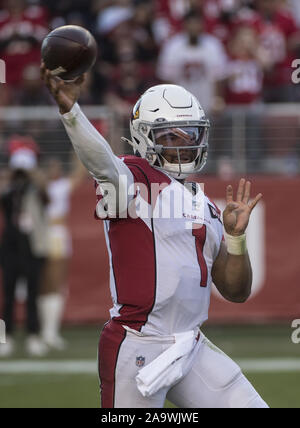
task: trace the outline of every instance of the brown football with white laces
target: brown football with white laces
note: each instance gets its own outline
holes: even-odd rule
[[[86,72],[92,68],[96,61],[98,53],[97,44],[92,34],[86,29],[82,27],[74,25],[65,25],[67,26],[58,27],[47,35],[43,42],[41,51],[42,59],[47,69],[51,71],[52,75],[57,76],[65,80],[73,80]]]

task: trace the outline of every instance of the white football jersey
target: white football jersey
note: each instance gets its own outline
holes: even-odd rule
[[[147,335],[167,335],[191,330],[203,323],[208,317],[212,281],[211,272],[213,264],[219,252],[223,236],[223,228],[220,211],[204,194],[199,184],[190,184],[192,191],[168,175],[150,166],[146,160],[133,156],[125,156],[124,161],[135,178],[136,192],[130,211],[136,214],[135,218],[130,217],[105,220],[104,226],[110,262],[110,286],[114,307],[110,310],[111,318],[122,325],[126,325]],[[145,188],[152,189],[152,204],[150,192],[146,193]]]
[[[65,217],[69,213],[70,205],[70,200],[72,187],[71,180],[65,177],[50,181],[47,191],[50,199],[47,209],[48,218],[51,220],[54,220],[58,218]]]
[[[182,86],[196,96],[199,100],[204,110],[209,111],[212,106],[213,99],[215,95],[215,82],[224,78],[224,73],[227,59],[225,51],[222,44],[216,37],[206,34],[199,37],[199,43],[194,46],[190,45],[189,40],[186,34],[182,33],[173,37],[166,42],[160,54],[158,63],[157,74],[162,80],[174,83]]]

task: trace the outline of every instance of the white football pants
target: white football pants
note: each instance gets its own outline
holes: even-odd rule
[[[203,335],[201,339],[201,344],[192,366],[173,387],[162,389],[150,397],[144,397],[138,389],[135,378],[143,363],[147,364],[171,346],[170,338],[144,337],[139,337],[122,329],[116,329],[112,321],[105,326],[100,339],[99,354],[99,368],[101,387],[102,408],[163,408],[166,398],[180,408],[269,408],[243,374],[239,366],[215,346]]]

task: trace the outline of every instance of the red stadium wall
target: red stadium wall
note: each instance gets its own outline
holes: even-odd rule
[[[288,320],[299,318],[300,314],[300,231],[299,223],[300,217],[300,202],[298,198],[300,187],[300,179],[258,178],[253,178],[253,195],[261,192],[264,196],[264,236],[260,236],[264,244],[264,263],[265,269],[264,280],[258,293],[246,303],[241,305],[232,304],[213,297],[210,313],[210,319],[214,321],[249,321],[256,322],[278,320]],[[214,198],[222,198],[226,184],[217,180],[206,180],[206,192]]]
[[[300,317],[300,202],[298,198],[300,187],[300,179],[260,178],[253,178],[253,194],[262,192],[264,196],[264,213],[260,220],[259,231],[263,230],[262,236],[258,235],[258,240],[263,243],[264,250],[256,262],[264,267],[264,273],[260,280],[259,288],[255,295],[246,303],[241,305],[229,303],[213,294],[210,311],[210,321],[218,322],[271,322],[275,320],[290,320]],[[84,183],[73,198],[70,219],[70,224],[73,234],[74,254],[70,269],[69,288],[69,294],[65,316],[65,321],[74,323],[101,322],[109,318],[109,310],[111,303],[109,285],[108,254],[107,255],[102,222],[94,220],[93,215],[95,204],[95,195],[93,185],[90,181]],[[213,200],[220,200],[224,198],[225,190],[227,183],[214,178],[205,178],[205,191]],[[257,232],[255,223],[253,231]]]

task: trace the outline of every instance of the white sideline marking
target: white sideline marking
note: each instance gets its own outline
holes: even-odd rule
[[[285,358],[281,359],[243,359],[236,361],[241,367],[243,371],[248,372],[256,373],[263,372],[300,372],[300,359],[292,358]]]
[[[92,360],[81,360],[47,361],[20,360],[10,361],[0,362],[0,374],[16,374],[29,373],[52,374],[97,374],[97,362]]]
[[[13,361],[0,361],[0,374],[24,374],[28,373],[51,374],[82,374],[97,375],[97,361],[93,360],[78,360],[50,361],[17,360]],[[300,372],[300,359],[284,358],[286,359],[240,359],[236,361],[240,366],[244,372],[258,373],[265,372]]]

